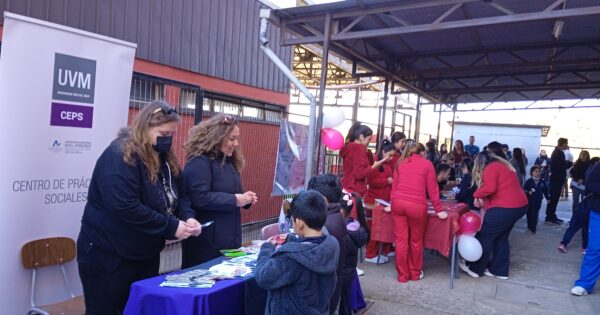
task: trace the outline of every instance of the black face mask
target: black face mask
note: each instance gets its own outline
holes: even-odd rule
[[[158,136],[156,139],[156,145],[153,145],[153,149],[160,154],[161,158],[162,158],[166,157],[166,154],[170,151],[172,144],[173,137],[171,136]]]

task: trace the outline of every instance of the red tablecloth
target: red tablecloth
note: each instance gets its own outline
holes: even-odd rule
[[[448,218],[443,220],[439,219],[433,212],[433,207],[429,203],[429,215],[424,240],[424,248],[431,249],[438,251],[442,255],[449,257],[451,250],[453,237],[460,227],[459,224],[459,219],[461,215],[469,211],[467,204],[452,201],[442,200],[443,210],[448,213]],[[384,207],[380,205],[372,209],[371,239],[382,242],[393,243],[394,239],[394,227],[392,214],[384,211]]]
[[[436,214],[430,212],[424,238],[424,248],[431,249],[438,251],[442,255],[448,258],[451,252],[453,237],[460,227],[459,223],[459,219],[461,215],[469,211],[468,205],[463,203],[458,203],[454,201],[449,201],[443,200],[443,210],[448,213],[448,218],[443,220],[438,218]],[[428,211],[433,211],[433,208],[430,203]]]
[[[372,209],[371,236],[370,235],[371,240],[388,243],[394,243],[394,226],[393,221],[392,214],[384,211],[384,206],[378,205]]]

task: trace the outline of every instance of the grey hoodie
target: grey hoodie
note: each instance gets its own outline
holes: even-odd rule
[[[339,256],[339,246],[337,240],[332,235],[327,235],[324,241],[320,243],[304,242],[287,242],[276,250],[274,245],[267,243],[263,244],[258,258],[255,276],[258,285],[268,291],[267,303],[265,314],[284,314],[288,315],[299,314],[328,314],[330,301],[336,284],[336,272]]]

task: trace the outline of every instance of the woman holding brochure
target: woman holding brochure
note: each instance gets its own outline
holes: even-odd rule
[[[241,246],[241,220],[240,207],[247,209],[258,200],[256,193],[249,191],[243,192],[240,173],[244,165],[244,159],[239,145],[240,129],[238,120],[234,116],[218,114],[191,129],[189,137],[185,145],[186,156],[188,161],[183,172],[185,181],[185,185],[189,192],[192,207],[196,213],[196,218],[202,222],[214,222],[211,226],[207,227],[200,237],[186,240],[182,243],[182,269],[197,265],[220,256],[220,250],[237,248]]]
[[[135,119],[131,128],[121,130],[117,139],[110,144],[98,159],[92,175],[88,197],[81,222],[81,228],[77,243],[77,260],[84,293],[87,314],[121,314],[128,298],[131,283],[157,275],[159,271],[159,257],[167,239],[183,239],[200,234],[201,228],[190,206],[188,197],[182,183],[181,172],[171,143],[180,118],[176,111],[165,102],[155,101],[146,106]]]

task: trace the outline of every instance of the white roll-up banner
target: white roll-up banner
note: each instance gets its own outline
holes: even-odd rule
[[[0,197],[2,208],[0,212],[0,251],[2,255],[0,262],[0,303],[3,314],[24,314],[30,306],[31,272],[23,267],[20,254],[21,247],[29,241],[44,238],[66,236],[76,240],[84,207],[87,199],[88,187],[95,162],[103,150],[116,136],[118,129],[127,125],[128,105],[136,45],[131,43],[27,17],[5,12],[0,60],[0,142],[2,148],[0,156]],[[69,298],[58,267],[47,267],[38,271],[36,304],[41,305],[56,302]],[[82,292],[76,261],[65,264],[71,286],[78,295]]]

